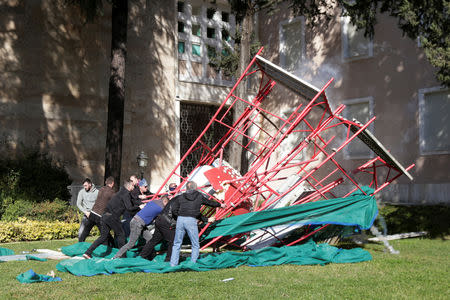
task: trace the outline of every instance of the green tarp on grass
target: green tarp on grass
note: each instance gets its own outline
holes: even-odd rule
[[[90,247],[91,243],[85,242],[80,242],[75,244],[63,247],[61,247],[61,252],[66,255],[71,257],[76,256],[82,256],[87,250]],[[96,248],[92,254],[93,257],[112,258],[118,252],[118,248],[113,248],[103,245],[101,245]],[[131,251],[127,251],[126,256],[130,258],[130,257],[134,257],[137,255],[134,251],[138,248],[133,248],[129,250]]]
[[[13,255],[14,255],[14,251],[10,249],[6,248],[0,248],[0,256]]]
[[[16,278],[19,282],[24,283],[48,282],[57,281],[63,280],[59,277],[53,277],[48,275],[38,274],[36,273],[31,269],[27,271],[18,275]]]
[[[353,193],[348,197],[325,200],[298,205],[280,208],[249,213],[231,217],[221,220],[214,224],[214,227],[204,239],[210,239],[219,236],[233,235],[267,227],[284,224],[335,224],[353,226],[357,226],[363,229],[369,229],[372,225],[378,212],[377,206],[374,196],[369,196],[374,190],[368,187],[361,187],[367,194],[366,196],[359,190]]]
[[[243,265],[254,266],[268,266],[286,264],[308,265],[334,263],[348,263],[372,260],[370,253],[360,248],[345,250],[336,248],[326,244],[317,245],[311,240],[303,245],[277,248],[271,247],[245,252],[235,252],[215,253],[201,256],[195,264],[188,260],[181,262],[177,267],[171,267],[169,263],[164,262],[164,256],[157,256],[152,262],[136,256],[134,252],[127,252],[127,258],[111,260],[118,249],[110,249],[102,245],[94,251],[93,258],[88,260],[77,258],[62,261],[56,266],[59,271],[69,272],[78,276],[91,276],[101,274],[106,274],[136,272],[144,272],[161,273],[179,271],[206,271],[225,268],[236,267]],[[218,236],[232,235],[272,226],[284,224],[334,224],[358,226],[362,229],[369,229],[377,214],[377,207],[374,197],[365,195],[359,191],[346,198],[331,199],[289,207],[250,213],[243,215],[232,217],[219,221],[205,239],[212,238]],[[90,243],[78,243],[61,249],[63,253],[69,256],[80,256],[89,248]],[[364,191],[368,194],[374,193],[372,188],[364,187]]]
[[[47,258],[44,258],[33,255],[26,255],[26,259],[29,260],[34,260],[43,262],[47,261]]]
[[[372,260],[371,254],[365,250],[360,248],[348,249],[341,249],[325,244],[316,244],[311,240],[303,245],[277,248],[271,247],[245,252],[234,252],[214,253],[201,256],[194,264],[188,259],[182,262],[176,267],[171,267],[169,263],[164,261],[164,255],[157,256],[153,261],[149,261],[140,257],[133,258],[111,259],[95,257],[91,259],[80,259],[79,257],[61,261],[56,267],[59,271],[68,272],[77,276],[92,276],[102,274],[107,275],[117,273],[142,272],[161,273],[181,271],[208,271],[217,269],[237,267],[242,265],[253,266],[270,266],[286,264],[307,265],[334,263],[351,263]],[[75,248],[79,248],[78,256],[85,247],[80,243],[72,245],[71,252],[76,252]]]

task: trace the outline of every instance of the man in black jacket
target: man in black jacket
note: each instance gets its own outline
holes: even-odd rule
[[[225,208],[225,204],[221,204],[215,201],[208,200],[203,194],[196,190],[197,186],[195,182],[189,180],[186,185],[186,192],[180,195],[178,200],[173,209],[173,213],[177,216],[177,220],[174,241],[170,262],[171,266],[178,266],[180,250],[185,233],[187,232],[191,242],[191,246],[192,250],[191,255],[191,261],[195,263],[199,255],[199,244],[197,220],[198,218],[205,222],[214,222],[216,218],[212,217],[208,219],[199,212],[202,205],[207,205],[213,207],[218,207]]]
[[[102,221],[101,225],[100,236],[87,250],[83,255],[83,257],[88,259],[92,257],[92,252],[101,244],[105,242],[111,229],[114,231],[114,234],[118,244],[118,248],[121,248],[125,243],[125,236],[120,219],[123,214],[126,210],[131,212],[143,207],[145,205],[137,206],[132,204],[130,193],[133,189],[133,185],[131,181],[125,181],[124,185],[110,200],[107,205],[104,213],[102,216]]]
[[[160,243],[163,239],[168,242],[168,247],[166,256],[165,261],[168,262],[170,261],[172,250],[175,233],[176,221],[173,213],[173,209],[178,203],[180,196],[175,196],[177,197],[172,198],[162,211],[157,217],[155,221],[155,230],[151,239],[145,245],[142,249],[138,255],[146,259],[151,260],[156,256],[154,249],[155,246]]]
[[[138,206],[142,204],[142,200],[146,199],[146,196],[152,194],[148,189],[148,185],[146,179],[139,180],[137,175],[131,175],[129,180],[133,183],[133,188],[130,193],[132,202],[134,206]],[[125,237],[129,237],[130,233],[130,223],[134,216],[139,210],[133,211],[128,211],[126,210],[123,215],[122,220],[122,227],[125,233]]]

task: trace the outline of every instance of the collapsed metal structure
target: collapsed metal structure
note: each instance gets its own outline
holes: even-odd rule
[[[414,165],[403,167],[385,148],[368,129],[369,125],[376,120],[374,116],[365,124],[344,118],[341,114],[346,106],[340,105],[332,111],[325,92],[334,79],[330,79],[320,90],[260,56],[261,48],[246,69],[203,131],[167,177],[153,198],[165,193],[165,187],[168,182],[178,178],[181,182],[174,194],[182,192],[187,181],[194,180],[204,192],[219,201],[228,204],[226,209],[215,209],[203,208],[202,213],[207,216],[215,215],[217,220],[233,215],[291,205],[299,205],[308,202],[341,197],[345,197],[358,190],[364,193],[360,184],[368,185],[374,189],[376,194],[403,174],[413,180],[408,172]],[[292,246],[328,225],[324,225],[304,234],[296,240],[286,243],[283,238],[300,226],[286,226],[278,228],[265,228],[258,232],[241,234],[231,237],[218,237],[203,244],[202,249],[209,246],[226,245],[232,243],[244,249],[270,245],[276,242]],[[373,151],[374,155],[351,171],[347,171],[339,161],[339,153],[357,138]],[[289,115],[280,115],[270,96],[277,84],[288,90],[284,95],[292,95],[298,99]],[[236,144],[245,151],[248,162],[248,171],[242,175],[225,161],[224,157],[231,144]],[[259,87],[251,100],[241,98],[236,92],[239,85],[246,84],[249,80],[259,82]],[[201,153],[200,158],[195,168],[186,176],[181,175],[180,166],[185,159],[194,153]],[[213,143],[207,138],[212,126],[223,126],[228,129],[218,142]],[[232,125],[224,121],[241,102],[246,107]],[[207,225],[201,230],[200,235],[207,229]]]

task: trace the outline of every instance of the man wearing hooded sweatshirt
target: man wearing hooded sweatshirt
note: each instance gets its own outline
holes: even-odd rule
[[[203,205],[225,208],[225,204],[221,204],[215,201],[207,199],[203,194],[196,190],[197,186],[195,182],[189,180],[186,185],[186,189],[187,191],[179,196],[179,201],[175,205],[172,212],[177,216],[177,220],[173,247],[170,262],[171,266],[178,266],[180,249],[184,238],[185,232],[187,232],[191,242],[192,251],[191,254],[191,261],[195,263],[199,255],[199,244],[197,219],[200,219],[204,222],[214,222],[215,218],[213,217],[207,218],[200,213],[200,209]]]
[[[89,216],[92,209],[94,205],[98,195],[98,191],[89,178],[86,178],[83,182],[83,189],[79,191],[76,204],[79,209],[83,214],[82,221],[81,219],[78,235],[79,239],[80,239],[86,225],[87,225]]]

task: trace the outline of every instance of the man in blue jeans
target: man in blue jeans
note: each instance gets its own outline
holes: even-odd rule
[[[186,192],[178,196],[178,200],[173,208],[174,215],[178,216],[176,226],[174,242],[170,262],[171,266],[178,266],[180,249],[182,244],[185,233],[186,231],[190,239],[192,248],[191,257],[191,261],[195,263],[199,255],[199,246],[198,227],[197,223],[199,218],[200,219],[205,222],[214,222],[215,218],[213,217],[207,218],[200,213],[200,209],[204,204],[213,207],[217,207],[226,208],[225,204],[221,204],[215,201],[207,199],[204,194],[196,190],[197,186],[195,182],[189,180],[186,185]]]

